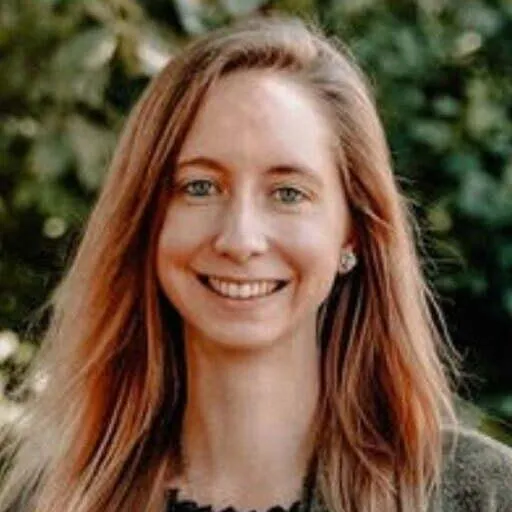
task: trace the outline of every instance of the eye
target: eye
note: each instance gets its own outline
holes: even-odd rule
[[[205,179],[197,179],[184,184],[181,188],[180,186],[181,191],[186,194],[193,197],[205,197],[210,196],[217,192],[218,192],[218,187],[212,181]]]
[[[281,203],[288,204],[296,204],[306,199],[306,195],[301,191],[296,188],[287,186],[285,187],[281,187],[275,190],[273,194]]]

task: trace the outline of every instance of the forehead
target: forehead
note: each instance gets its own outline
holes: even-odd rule
[[[332,137],[332,131],[315,98],[301,86],[288,77],[276,72],[240,71],[222,77],[207,94],[182,148],[180,157],[201,156],[212,157],[237,166],[270,166],[282,163],[296,163],[319,169],[334,165]]]

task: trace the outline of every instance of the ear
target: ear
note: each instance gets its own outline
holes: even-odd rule
[[[341,247],[341,251],[344,251],[349,250],[357,254],[358,252],[359,247],[358,238],[355,232],[352,230],[350,234],[348,236],[344,241]]]

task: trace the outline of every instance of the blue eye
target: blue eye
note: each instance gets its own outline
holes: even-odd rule
[[[209,180],[203,179],[197,179],[199,180],[194,180],[187,183],[182,187],[182,191],[187,194],[194,197],[204,197],[209,196],[216,192],[217,188],[213,182]]]
[[[301,191],[293,187],[281,187],[273,191],[279,201],[285,204],[296,204],[302,201],[306,198],[305,194]]]

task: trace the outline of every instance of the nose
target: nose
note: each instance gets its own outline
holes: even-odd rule
[[[244,263],[254,256],[262,254],[267,250],[268,246],[267,238],[264,231],[261,213],[260,214],[250,200],[245,200],[239,197],[237,200],[233,199],[223,213],[219,232],[214,241],[214,247],[215,251],[222,255],[227,257],[237,263]]]

